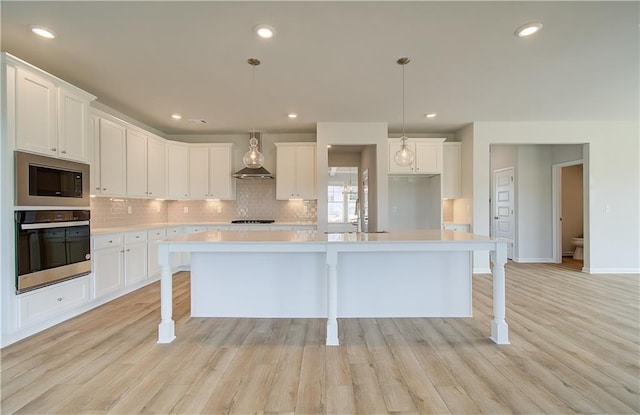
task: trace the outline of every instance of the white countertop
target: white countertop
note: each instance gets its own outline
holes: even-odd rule
[[[453,242],[479,242],[496,241],[500,239],[486,236],[446,230],[418,230],[396,231],[385,233],[327,233],[306,230],[292,231],[231,231],[215,231],[184,235],[170,238],[158,242],[161,243],[194,243],[198,244],[221,243],[257,243],[261,244],[278,243],[378,243],[403,242],[425,242],[430,243]]]
[[[275,222],[267,224],[254,223],[248,224],[233,224],[228,221],[224,222],[193,222],[179,223],[171,222],[133,225],[114,227],[92,227],[90,232],[94,235],[103,234],[118,233],[134,231],[140,231],[181,226],[233,226],[235,227],[250,226],[317,226],[317,222]]]

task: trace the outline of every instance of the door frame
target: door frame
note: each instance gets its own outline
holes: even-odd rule
[[[554,164],[552,164],[552,208],[553,212],[552,223],[552,232],[553,262],[558,263],[562,263],[562,226],[561,222],[562,214],[562,168],[577,165],[583,165],[583,188],[584,186],[584,159],[570,161]],[[582,203],[583,207],[583,213],[584,215],[585,195],[583,191],[583,199]],[[583,226],[583,233],[584,231],[584,224]]]
[[[516,188],[516,182],[515,165],[503,168],[495,169],[491,171],[491,185],[490,208],[489,210],[490,214],[490,236],[495,237],[495,226],[496,220],[493,218],[497,215],[496,208],[495,194],[496,192],[496,181],[495,179],[496,173],[500,172],[511,171],[511,175],[513,178],[512,184],[513,210],[513,238],[510,245],[508,248],[508,259],[514,259],[517,242],[517,217]]]

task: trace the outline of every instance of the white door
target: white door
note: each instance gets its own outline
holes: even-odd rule
[[[493,214],[494,229],[493,236],[508,239],[512,241],[508,246],[507,258],[513,259],[513,249],[515,237],[514,226],[514,171],[513,167],[503,169],[497,170],[493,172],[494,177]]]

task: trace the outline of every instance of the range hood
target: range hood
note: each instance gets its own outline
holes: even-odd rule
[[[240,179],[274,179],[271,173],[263,167],[253,168],[246,167],[231,175],[235,178]],[[256,138],[258,142],[258,150],[261,151],[261,145],[262,141],[260,132],[254,132],[250,134],[252,138]]]

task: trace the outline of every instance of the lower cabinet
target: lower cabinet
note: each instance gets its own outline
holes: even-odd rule
[[[146,231],[94,236],[93,268],[95,279],[95,297],[99,298],[135,284],[147,278],[147,235]]]
[[[158,261],[158,246],[155,241],[166,238],[166,228],[152,230],[147,232],[147,260],[148,258],[147,273],[149,277],[152,277],[161,274],[162,269]]]
[[[88,275],[22,294],[17,297],[18,309],[18,328],[24,328],[49,319],[53,316],[72,310],[87,303],[91,300],[90,285],[90,276]]]

